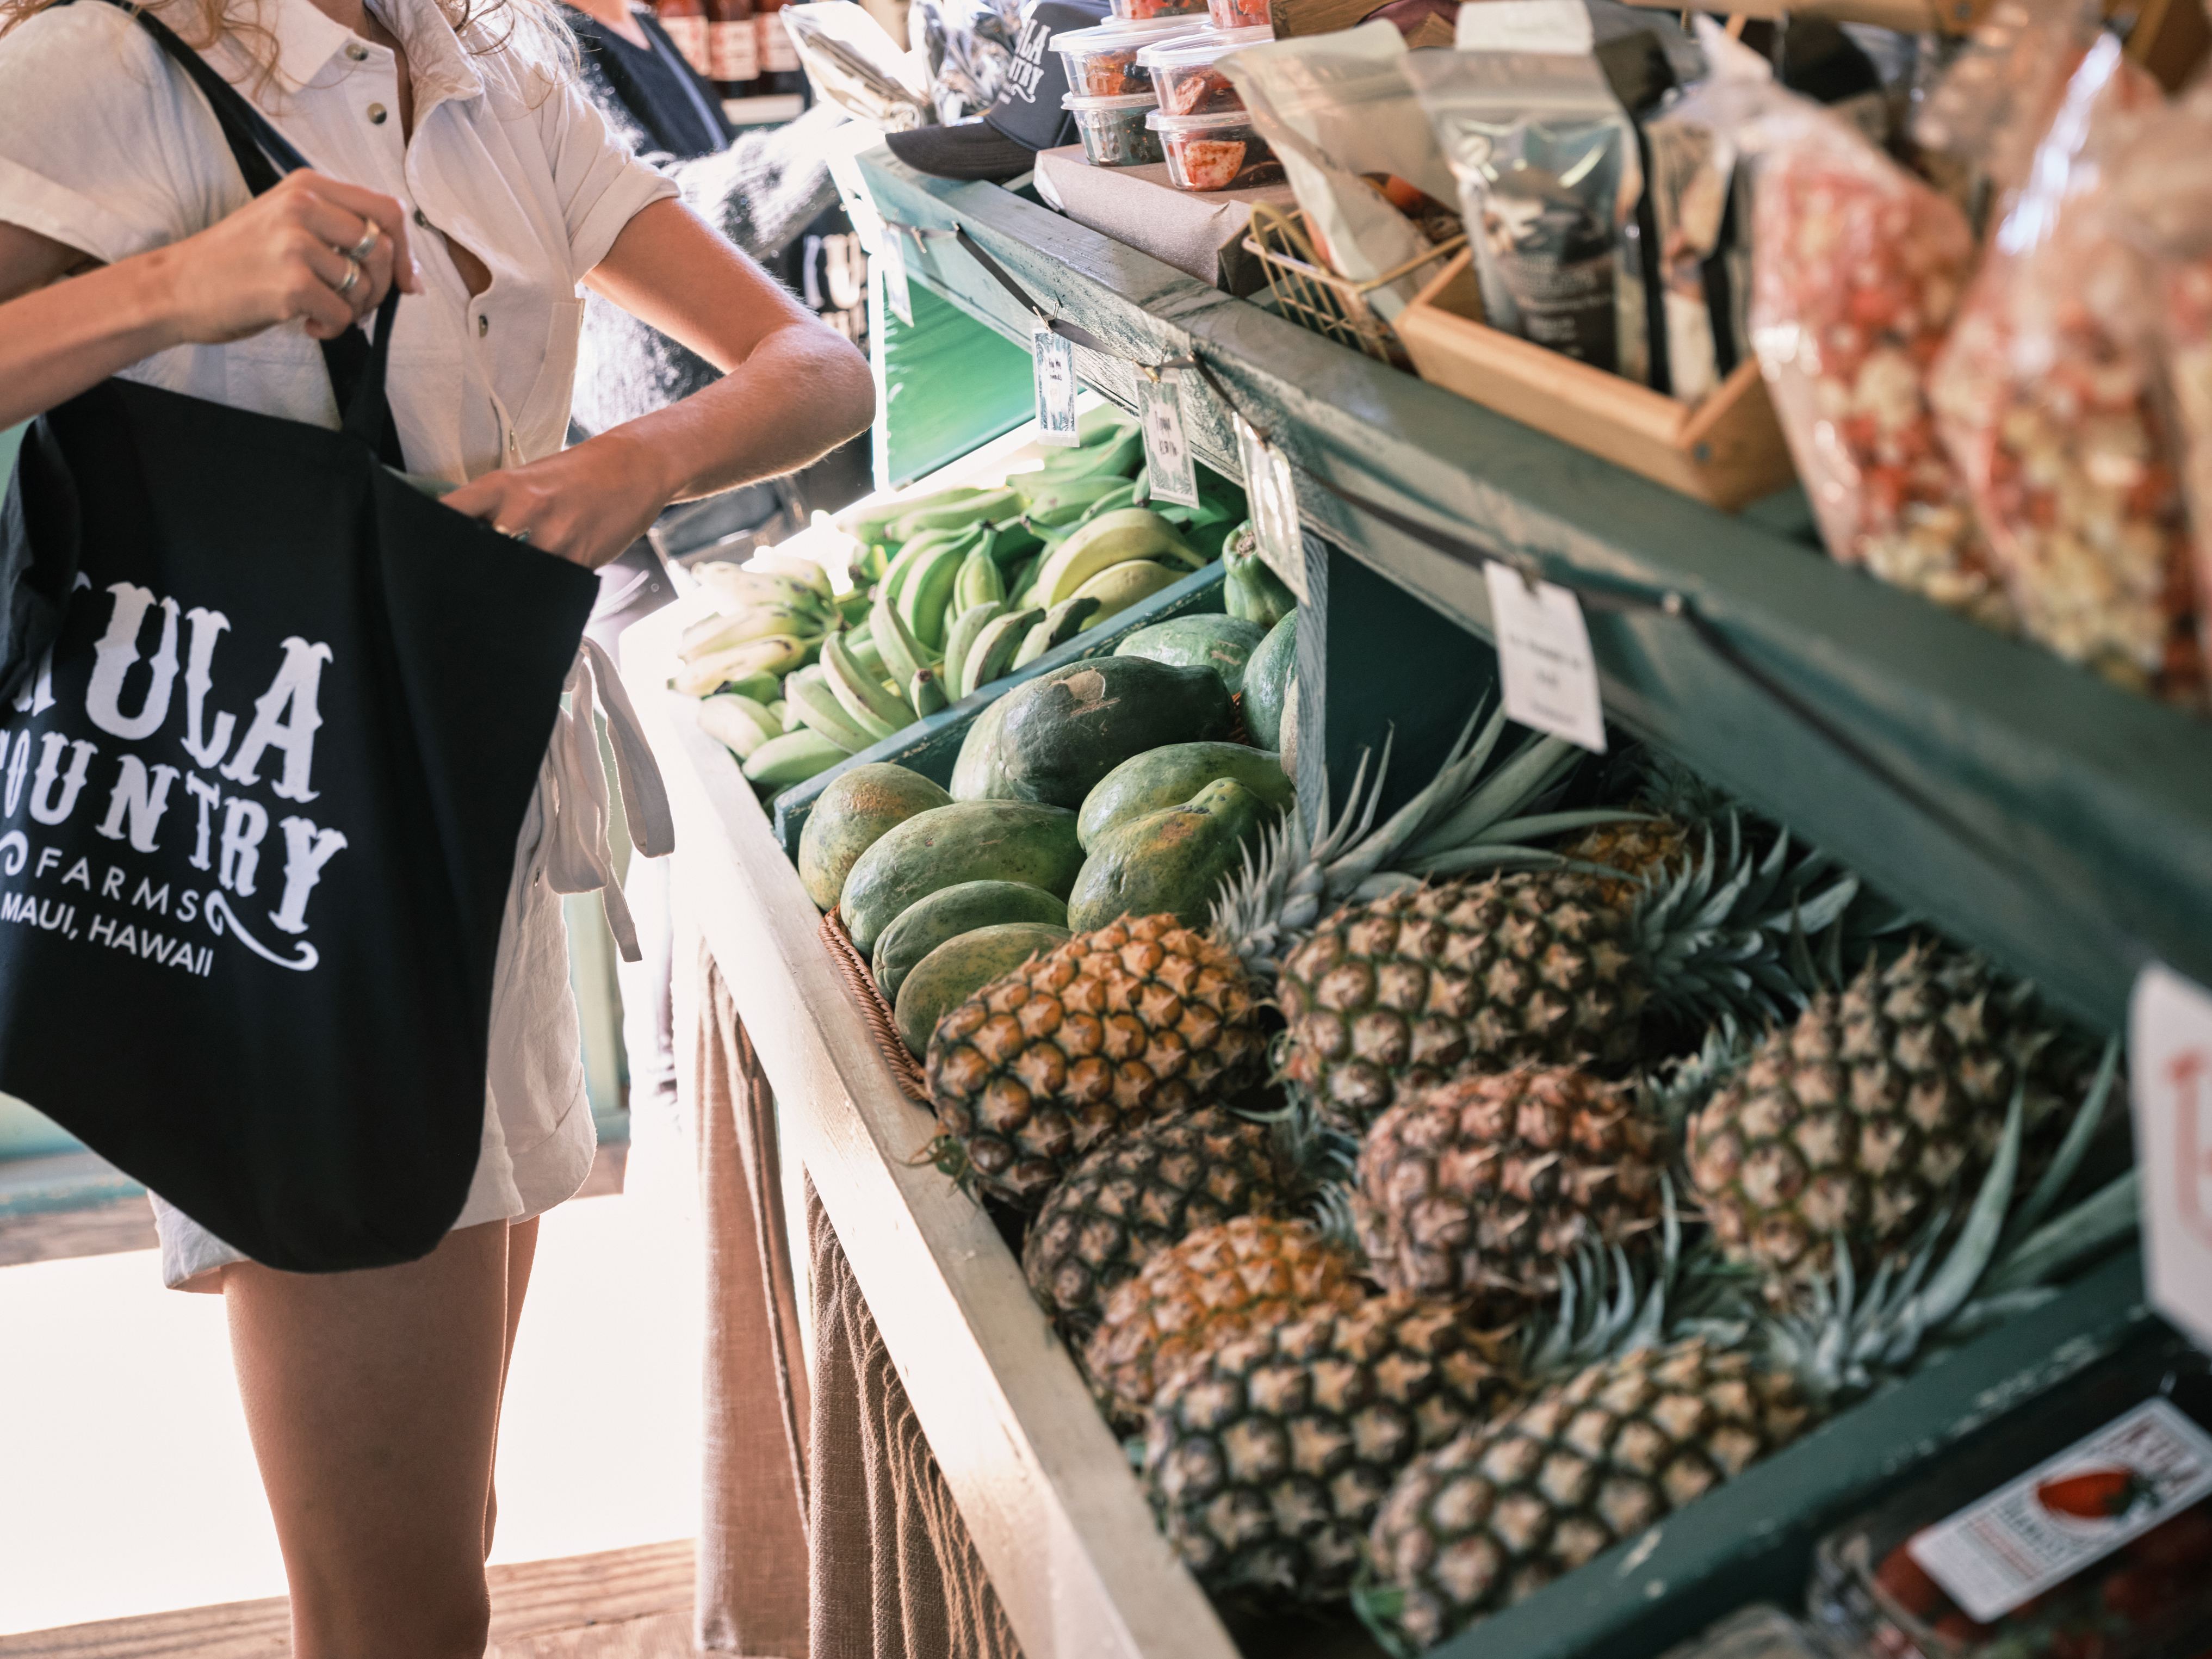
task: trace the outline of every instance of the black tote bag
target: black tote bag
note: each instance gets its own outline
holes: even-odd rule
[[[384,374],[396,292],[378,315],[374,349],[332,353],[345,425],[336,432],[111,379],[33,422],[0,514],[0,578],[10,589],[0,688],[15,685],[0,745],[0,1089],[22,1097],[248,1256],[282,1269],[332,1272],[415,1259],[434,1247],[465,1204],[481,1145],[494,963],[521,827],[598,582],[591,572],[517,543],[425,497],[380,460],[393,446]],[[186,47],[162,42],[202,82],[256,193],[297,155]]]

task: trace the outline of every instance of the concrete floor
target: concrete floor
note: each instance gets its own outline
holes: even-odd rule
[[[282,1595],[283,1577],[233,1383],[220,1298],[165,1291],[151,1251],[138,1249],[0,1267],[0,1634]],[[695,1536],[697,1510],[701,1289],[687,1173],[633,1169],[626,1194],[574,1200],[548,1215],[511,1375],[500,1449],[500,1528],[494,1563],[538,1561]]]

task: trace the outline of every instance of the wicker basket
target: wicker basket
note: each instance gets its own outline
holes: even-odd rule
[[[1270,295],[1279,313],[1310,330],[1351,346],[1372,358],[1405,368],[1410,362],[1395,331],[1370,306],[1366,295],[1453,254],[1466,243],[1462,234],[1374,278],[1355,280],[1338,275],[1317,252],[1306,229],[1303,210],[1260,203],[1253,204],[1244,246],[1259,258],[1267,278]]]
[[[906,1047],[898,1032],[893,1011],[878,990],[870,968],[851,940],[837,908],[834,908],[821,918],[819,933],[833,960],[860,1006],[876,1047],[902,1091],[918,1106],[931,1109],[931,1099],[923,1069]]]

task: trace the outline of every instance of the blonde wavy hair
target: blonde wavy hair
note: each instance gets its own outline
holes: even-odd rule
[[[477,56],[517,51],[542,71],[562,76],[575,70],[577,48],[574,35],[562,16],[558,0],[438,0],[440,8],[467,50]],[[261,91],[273,76],[277,52],[275,32],[261,17],[260,0],[173,0],[161,8],[162,20],[195,49],[205,49],[227,34],[234,39],[259,68],[254,91]],[[62,0],[0,0],[1,37]],[[132,12],[146,8],[134,3]]]

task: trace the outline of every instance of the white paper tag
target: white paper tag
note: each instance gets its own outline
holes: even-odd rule
[[[885,227],[878,256],[883,271],[887,308],[902,324],[912,327],[914,321],[907,270],[904,259],[904,233]]]
[[[1500,664],[1504,711],[1509,718],[1539,731],[1562,737],[1595,752],[1606,752],[1601,696],[1583,616],[1573,592],[1549,582],[1528,583],[1517,570],[1492,561],[1484,566]]]
[[[1997,1490],[1911,1538],[1908,1553],[1971,1619],[1989,1624],[2212,1493],[2212,1437],[2164,1398],[2153,1397]]]
[[[2156,962],[2140,973],[2130,999],[2129,1066],[2149,1299],[2158,1310],[2202,1344],[2212,1343],[2212,993]]]
[[[1077,428],[1076,400],[1079,388],[1073,343],[1040,323],[1033,333],[1037,441],[1050,446],[1073,447],[1080,445]]]
[[[1137,380],[1139,420],[1143,433],[1151,499],[1194,507],[1200,506],[1194,462],[1183,425],[1178,384],[1170,376],[1156,380],[1140,375]]]
[[[1259,554],[1304,605],[1309,601],[1294,477],[1287,458],[1238,415],[1231,415],[1245,479],[1249,507]]]

